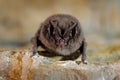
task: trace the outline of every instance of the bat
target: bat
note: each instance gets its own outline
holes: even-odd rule
[[[33,53],[32,57],[33,56],[38,52],[38,48],[39,46],[45,49],[46,53],[43,53],[43,55],[52,56],[50,55],[58,56],[56,55],[62,56],[62,59],[60,60],[73,60],[77,59],[80,55],[82,55],[81,60],[82,62],[86,64],[85,59],[86,61],[86,53],[85,55],[86,47],[86,42],[84,36],[79,20],[72,16],[67,14],[55,14],[57,15],[53,15],[47,18],[40,26],[34,37],[32,39],[33,49],[32,47]]]

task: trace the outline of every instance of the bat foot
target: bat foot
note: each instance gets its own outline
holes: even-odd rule
[[[82,56],[82,60],[81,60],[83,64],[87,64],[86,58],[86,54],[83,54]]]
[[[86,61],[82,61],[83,64],[87,64],[89,63],[85,60]]]
[[[33,52],[33,54],[29,57],[31,57],[35,56],[37,52]]]
[[[87,61],[84,61],[79,60],[75,61],[78,65],[82,63],[83,64],[88,64]]]

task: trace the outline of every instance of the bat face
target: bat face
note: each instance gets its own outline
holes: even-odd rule
[[[55,15],[50,17],[42,24],[40,34],[40,38],[39,38],[42,43],[49,49],[60,54],[64,55],[68,55],[76,51],[80,46],[80,44],[83,38],[81,32],[81,28],[79,23],[77,19],[71,16],[65,15]]]

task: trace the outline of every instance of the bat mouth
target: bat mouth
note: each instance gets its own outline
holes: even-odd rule
[[[64,39],[60,39],[56,41],[58,42],[55,44],[59,47],[63,48],[65,45],[65,40]]]

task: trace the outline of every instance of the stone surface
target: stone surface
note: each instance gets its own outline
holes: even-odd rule
[[[95,0],[97,1],[91,0],[52,0],[54,1],[46,0],[0,0],[0,75],[0,80],[120,80],[120,25],[120,4],[119,6],[120,0]],[[31,58],[29,57],[31,53],[29,49],[15,49],[14,51],[13,46],[14,48],[21,47],[33,47],[30,45],[30,40],[40,25],[41,21],[42,22],[49,16],[57,13],[61,13],[70,14],[74,16],[80,20],[83,29],[85,33],[85,37],[88,45],[86,55],[87,53],[88,59],[88,65],[81,64],[79,60],[77,65],[75,61],[62,61],[64,62],[58,61],[61,57],[48,58],[41,56],[37,55]],[[12,49],[1,49],[4,47],[10,48]]]
[[[119,60],[113,63],[99,64],[93,64],[89,63],[89,60],[87,65],[80,63],[79,65],[74,61],[53,61],[45,57],[38,55],[33,56],[32,58],[30,57],[31,53],[29,49],[19,49],[17,50],[0,50],[0,80],[120,80],[120,62]]]

